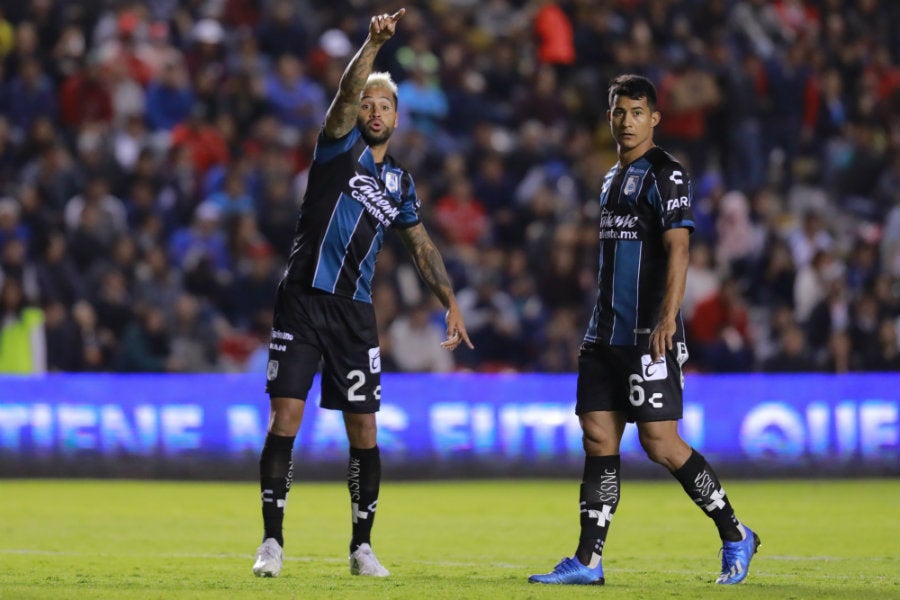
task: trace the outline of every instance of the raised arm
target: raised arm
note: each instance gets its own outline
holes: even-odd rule
[[[360,96],[366,81],[372,70],[375,58],[382,45],[394,35],[397,22],[405,13],[405,8],[402,8],[392,15],[384,14],[373,16],[370,23],[368,36],[343,73],[338,90],[327,112],[324,125],[324,134],[328,137],[334,139],[344,136],[354,127],[359,112]]]
[[[464,340],[469,348],[474,348],[468,336],[460,310],[456,302],[455,296],[442,258],[423,225],[420,223],[411,227],[398,230],[400,237],[411,256],[421,277],[446,309],[447,339],[441,345],[446,348],[453,350]]]

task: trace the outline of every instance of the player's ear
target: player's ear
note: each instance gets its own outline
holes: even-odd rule
[[[656,127],[660,121],[661,119],[661,113],[658,111],[654,111],[651,115],[651,125],[652,127]]]

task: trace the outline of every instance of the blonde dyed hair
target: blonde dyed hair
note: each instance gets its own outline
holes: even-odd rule
[[[396,110],[398,102],[398,89],[390,74],[386,72],[373,72],[368,77],[360,96],[364,96],[369,89],[381,89],[389,91],[392,96]]]

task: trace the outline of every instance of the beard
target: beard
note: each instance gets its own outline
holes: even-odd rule
[[[359,119],[358,125],[363,137],[368,146],[379,146],[387,143],[393,132],[393,128],[385,124],[383,130],[379,132],[374,132],[363,122]]]

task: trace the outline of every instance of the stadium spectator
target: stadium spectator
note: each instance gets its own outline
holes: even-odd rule
[[[149,83],[146,89],[146,119],[151,130],[169,132],[177,125],[188,119],[195,102],[194,93],[190,83],[188,74],[180,59],[172,58],[164,62],[160,74]]]
[[[81,355],[81,344],[80,333],[76,324],[71,318],[66,305],[55,299],[43,305],[47,372],[64,372],[83,371],[84,367]]]
[[[17,277],[6,275],[0,284],[0,373],[15,374],[41,374],[47,370],[46,344],[43,310],[35,305],[27,298],[21,281]]]
[[[65,227],[70,231],[75,231],[85,220],[84,213],[88,212],[97,217],[95,232],[99,240],[107,246],[111,244],[114,237],[127,231],[127,212],[123,201],[110,193],[110,183],[107,177],[98,173],[90,176],[82,194],[78,194],[69,199],[65,206],[64,213]]]
[[[387,332],[393,350],[392,356],[396,363],[398,370],[405,372],[448,372],[453,370],[455,362],[452,354],[445,351],[441,346],[445,333],[443,327],[432,319],[430,302],[423,301],[404,314],[393,320]]]
[[[277,289],[284,266],[271,244],[259,237],[255,237],[245,250],[244,266],[240,268],[232,284],[231,301],[224,307],[231,323],[243,330],[249,330],[253,320],[260,313],[270,313],[274,307],[274,295],[273,290]]]
[[[821,371],[835,374],[857,372],[861,370],[862,364],[862,360],[859,354],[855,353],[853,348],[851,339],[846,331],[834,331],[829,338],[825,352],[820,361]]]
[[[459,306],[476,350],[459,356],[459,362],[469,367],[487,371],[502,371],[512,369],[516,363],[517,343],[522,330],[512,299],[506,291],[500,287],[501,278],[499,273],[486,269],[480,269],[475,276],[473,284],[460,290],[458,297]]]
[[[753,342],[748,308],[741,295],[739,280],[727,275],[719,284],[717,291],[701,300],[694,306],[693,317],[687,324],[691,343],[690,348],[697,364],[701,369],[714,372],[723,371],[741,372],[750,370],[754,364]]]
[[[256,209],[254,198],[247,192],[243,173],[239,167],[230,167],[227,172],[222,190],[213,192],[205,201],[217,209],[221,218],[226,220],[243,215],[251,215],[255,213]]]
[[[811,349],[823,349],[834,332],[847,330],[850,320],[850,299],[846,284],[841,278],[829,282],[826,295],[812,310],[806,324],[805,337]],[[814,358],[818,359],[817,350],[813,350]]]
[[[839,262],[833,253],[823,250],[818,250],[812,258],[810,262],[798,270],[794,285],[794,305],[798,322],[802,323],[806,322],[815,306],[825,298],[829,282],[843,275],[843,264]]]
[[[705,242],[692,240],[691,249],[691,257],[687,272],[684,298],[682,302],[682,313],[687,324],[692,322],[697,304],[716,293],[719,288],[720,277],[716,269],[711,249]]]
[[[267,78],[265,85],[266,99],[274,114],[284,126],[294,128],[299,131],[314,127],[318,122],[326,107],[325,92],[321,85],[310,77],[306,71],[306,65],[298,56],[285,53],[277,59],[275,71]]]
[[[47,117],[53,122],[58,121],[59,107],[52,81],[47,75],[40,61],[33,57],[27,57],[20,63],[18,74],[9,79],[2,91],[5,98],[5,115],[14,128],[15,135],[19,136],[28,131],[36,120],[40,117]]]
[[[60,119],[63,125],[75,131],[87,125],[100,124],[108,125],[113,120],[113,101],[102,71],[102,67],[96,59],[88,60],[84,66],[71,74],[61,83],[59,91]]]
[[[131,321],[123,332],[120,345],[114,361],[114,368],[121,372],[176,372],[182,370],[183,364],[172,353],[170,336],[167,331],[165,315],[160,307],[144,307],[136,320]]]
[[[258,25],[257,39],[259,39],[261,51],[273,60],[285,55],[291,55],[297,57],[305,56],[310,44],[309,33],[306,26],[307,21],[297,13],[297,5],[290,0],[274,0],[269,6]]]
[[[449,149],[451,144],[446,140],[447,134],[442,122],[449,114],[448,99],[436,76],[438,66],[436,56],[433,64],[425,57],[415,57],[408,66],[409,78],[398,84],[398,104],[402,118],[408,119],[408,126],[421,132],[430,138],[432,143],[442,144]]]
[[[174,127],[171,133],[171,143],[175,148],[182,146],[186,149],[197,176],[202,177],[211,166],[228,163],[229,157],[228,148],[221,134],[210,122],[207,108],[202,103],[196,102],[192,107],[188,118]]]
[[[167,356],[167,369],[177,368],[178,371],[192,373],[215,372],[219,370],[218,359],[218,335],[216,329],[216,317],[211,310],[204,308],[198,298],[183,292],[174,301],[172,313],[168,318],[167,331],[169,339],[169,352]]]
[[[485,240],[489,232],[489,223],[483,203],[473,195],[472,183],[464,173],[449,182],[449,186],[446,193],[437,200],[434,210],[434,217],[437,228],[449,244],[469,246],[476,246],[481,242]]]
[[[817,371],[815,361],[810,351],[802,329],[795,325],[790,325],[781,332],[778,347],[775,353],[763,362],[762,371],[770,373],[797,373]]]
[[[889,373],[895,373],[900,371],[900,340],[898,334],[898,326],[897,321],[885,318],[881,320],[878,326],[876,351],[871,355],[864,366],[864,370]]]
[[[561,67],[572,65],[576,60],[573,25],[569,16],[556,0],[537,0],[536,5],[536,11],[533,24],[534,32],[537,39],[537,58],[541,63]]]
[[[60,231],[50,233],[42,255],[36,263],[36,273],[40,297],[46,303],[60,302],[66,308],[71,307],[76,301],[85,299],[87,292],[87,283],[68,252],[68,243],[65,235]]]

